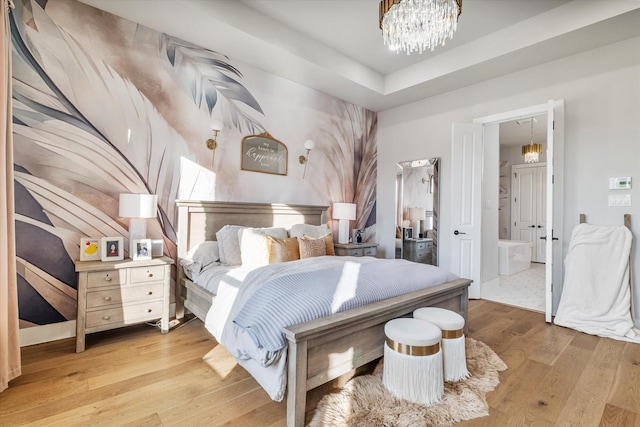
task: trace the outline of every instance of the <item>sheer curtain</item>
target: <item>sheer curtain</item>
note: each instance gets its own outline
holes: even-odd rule
[[[11,0],[0,0],[2,4],[2,39],[0,59],[0,185],[0,251],[0,392],[7,388],[9,381],[20,375],[21,371],[19,339],[19,321],[17,299],[17,289],[15,249],[14,210],[13,166],[11,91],[11,53],[9,19],[9,8],[13,6]]]

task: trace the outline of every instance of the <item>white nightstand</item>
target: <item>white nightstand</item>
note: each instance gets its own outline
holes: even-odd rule
[[[76,352],[85,351],[85,334],[112,329],[157,319],[161,319],[161,331],[166,334],[169,329],[170,285],[172,259],[167,257],[159,257],[146,261],[133,261],[129,259],[111,262],[91,261],[76,261],[75,266],[78,273],[78,288]]]
[[[352,243],[344,244],[334,243],[335,256],[376,256],[377,252],[377,248],[378,244],[374,243],[368,243],[356,244]]]

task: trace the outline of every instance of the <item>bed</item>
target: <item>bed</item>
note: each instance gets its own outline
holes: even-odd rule
[[[383,355],[384,325],[390,319],[411,315],[412,311],[422,306],[438,306],[456,311],[467,320],[468,287],[472,281],[466,279],[456,279],[429,288],[411,292],[388,299],[283,328],[286,339],[286,373],[287,425],[292,426],[304,426],[307,395],[308,391],[351,372]],[[229,224],[252,227],[288,227],[301,223],[317,225],[325,223],[326,206],[194,201],[177,201],[179,214],[178,257],[185,258],[190,249],[205,241],[215,240],[216,231]],[[182,266],[178,262],[178,276],[176,282],[176,317],[183,318],[186,309],[205,322],[209,310],[214,303],[216,295],[195,284],[185,276]]]

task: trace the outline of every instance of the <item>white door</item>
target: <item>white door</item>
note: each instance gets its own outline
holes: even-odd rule
[[[534,168],[517,165],[512,167],[512,205],[511,213],[513,220],[511,240],[518,240],[532,242],[530,243],[535,244],[536,230],[536,174]]]
[[[512,227],[511,240],[529,241],[532,245],[532,262],[545,263],[546,258],[545,253],[546,246],[541,237],[546,236],[546,167],[543,163],[539,165],[513,165],[512,170],[512,199],[511,203]]]
[[[552,290],[554,277],[553,271],[554,261],[553,240],[556,239],[553,234],[554,216],[554,134],[555,125],[554,106],[554,100],[549,100],[547,104],[547,154],[546,187],[546,223],[544,240],[540,240],[540,242],[545,241],[546,245],[545,252],[546,257],[545,274],[545,319],[549,324],[552,320],[553,298]],[[561,255],[561,245],[557,251]]]
[[[541,238],[546,235],[546,229],[547,203],[546,199],[547,195],[547,166],[541,166],[536,169],[535,175],[536,185],[536,232],[535,239],[536,243],[533,247],[536,249],[534,254],[532,254],[532,261],[542,263],[546,263],[546,244]]]
[[[481,212],[483,151],[482,124],[453,123],[452,140],[452,183],[451,188],[452,200],[451,223],[451,271],[461,277],[474,280],[469,289],[469,298],[480,299],[481,271]]]

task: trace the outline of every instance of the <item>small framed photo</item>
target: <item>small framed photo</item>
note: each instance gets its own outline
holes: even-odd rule
[[[353,229],[353,243],[358,244],[362,244],[364,241],[364,229]]]
[[[118,261],[124,259],[124,252],[123,237],[103,237],[101,240],[101,261]]]
[[[141,239],[133,241],[133,245],[134,253],[132,257],[133,261],[140,260],[148,260],[152,259],[152,243],[151,239]]]
[[[81,238],[80,245],[80,261],[101,261],[101,238]]]

